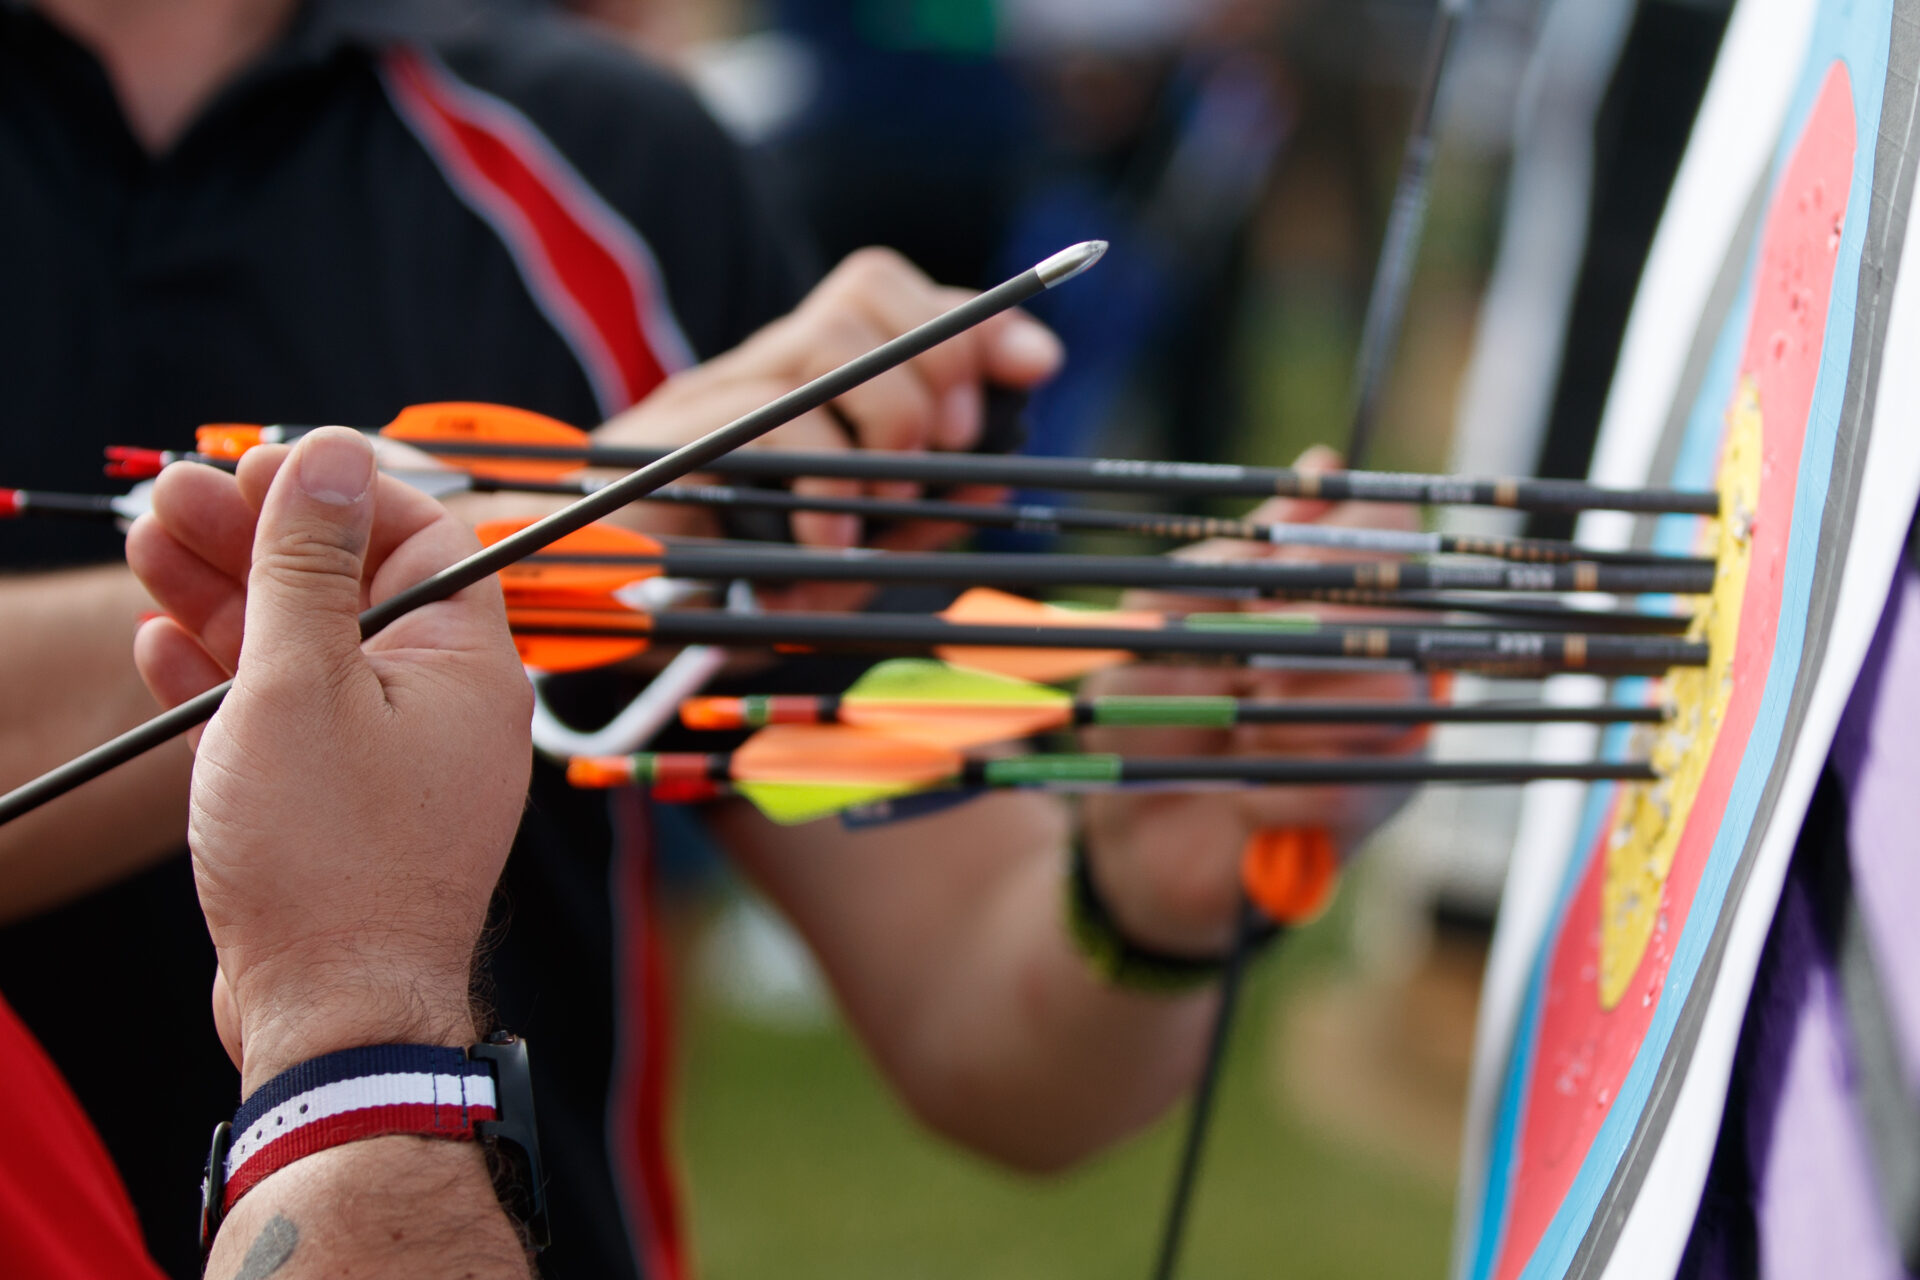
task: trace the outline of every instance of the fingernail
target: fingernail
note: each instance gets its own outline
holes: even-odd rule
[[[371,447],[358,433],[344,430],[324,430],[309,435],[298,450],[298,481],[303,492],[315,500],[332,505],[350,505],[366,497],[374,474],[374,459]]]
[[[999,344],[999,354],[1003,361],[1016,363],[1033,371],[1037,376],[1050,373],[1064,358],[1064,350],[1059,340],[1049,329],[1035,321],[1017,318],[1016,322],[1008,325],[1001,336]]]
[[[944,396],[941,406],[941,418],[937,434],[940,447],[952,451],[964,451],[972,448],[980,436],[983,395],[980,385],[974,382],[964,382],[950,389]]]

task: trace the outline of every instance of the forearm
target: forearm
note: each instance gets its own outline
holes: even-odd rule
[[[240,1201],[217,1234],[206,1274],[218,1280],[290,1280],[305,1276],[376,1276],[488,1278],[530,1276],[531,1269],[516,1233],[495,1197],[483,1150],[472,1144],[394,1135],[351,1143],[298,1160],[263,1180]]]
[[[755,876],[791,915],[818,952],[851,1021],[906,1102],[932,1127],[997,1159],[1035,1171],[1060,1168],[1150,1122],[1188,1086],[1197,1070],[1213,999],[1207,992],[1176,998],[1117,990],[1098,980],[1072,945],[1063,923],[1068,826],[1062,805],[1044,796],[1005,796],[978,801],[947,815],[850,837],[829,824],[779,830],[735,812],[722,829]]]
[[[135,725],[157,711],[132,662],[132,637],[140,614],[151,607],[145,593],[125,568],[105,567],[0,579],[0,696],[0,788],[10,789]],[[190,757],[184,744],[173,742],[0,830],[0,920],[16,918],[78,895],[149,863],[182,844]]]
[[[1210,990],[1181,996],[1124,991],[1102,982],[1073,948],[1063,924],[1064,858],[1052,856],[1020,866],[981,911],[975,928],[958,941],[951,962],[938,968],[900,1070],[918,1110],[940,1130],[1010,1164],[1033,1171],[1052,1171],[1079,1160],[1152,1122],[1191,1085],[1202,1059],[1204,1035],[1215,1002]]]

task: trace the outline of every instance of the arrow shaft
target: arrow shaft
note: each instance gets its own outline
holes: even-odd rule
[[[1490,506],[1523,511],[1565,513],[1596,509],[1650,513],[1717,514],[1718,495],[1710,491],[1608,488],[1574,481],[1510,478],[1490,479],[1378,472],[1306,472],[1285,468],[1123,459],[1085,459],[846,450],[832,453],[755,452],[732,455],[703,469],[722,475],[783,480],[804,476],[921,483],[1263,498],[1277,496],[1339,501]],[[647,465],[663,455],[659,450],[598,445],[583,448],[470,441],[408,441],[438,457],[576,462],[583,466],[623,468]]]
[[[68,493],[36,490],[0,489],[0,518],[32,516],[43,516],[94,522],[113,522],[121,518],[112,495]]]
[[[1709,651],[1705,643],[1662,637],[1523,632],[1466,628],[1308,627],[1271,628],[1252,623],[1219,626],[1178,621],[1154,628],[955,623],[927,615],[817,614],[741,615],[707,611],[671,612],[650,615],[588,610],[544,610],[537,613],[512,611],[515,633],[527,636],[650,639],[657,642],[818,648],[864,652],[916,653],[947,646],[1122,651],[1140,656],[1191,655],[1243,658],[1265,656],[1401,661],[1420,668],[1510,671],[1573,670],[1654,673],[1674,666],[1705,665]]]
[[[1073,585],[1123,588],[1236,589],[1287,595],[1312,592],[1364,592],[1382,597],[1366,603],[1391,603],[1395,591],[1468,591],[1532,594],[1572,592],[1702,594],[1712,591],[1714,571],[1712,564],[1634,565],[1580,563],[1555,565],[1362,563],[1358,564],[1308,564],[1270,561],[1207,563],[1158,557],[1003,553],[942,553],[836,552],[678,545],[657,556],[609,552],[551,551],[529,559],[530,564],[589,566],[656,566],[670,578],[841,581],[1042,587]]]
[[[1253,725],[1402,724],[1448,723],[1503,724],[1575,723],[1589,724],[1660,723],[1667,713],[1657,706],[1567,706],[1535,702],[1456,703],[1238,699],[1229,697],[1110,696],[1075,701],[1061,707],[1061,726],[1125,728],[1228,728]],[[848,699],[838,695],[751,695],[739,698],[702,700],[730,705],[727,728],[757,728],[775,724],[827,724],[844,722]],[[1032,704],[953,701],[859,699],[862,712],[882,711],[902,717],[918,712],[933,714],[990,714],[1000,705],[1023,715],[1032,713]]]
[[[656,491],[648,501],[732,509],[855,515],[868,520],[931,520],[1036,533],[1106,532],[1139,535],[1180,542],[1227,538],[1373,554],[1404,555],[1461,554],[1536,564],[1590,561],[1597,563],[1699,565],[1711,562],[1647,552],[1594,549],[1561,540],[1451,534],[1258,521],[1206,516],[1109,510],[1038,503],[993,504],[931,499],[890,499],[861,496],[801,495],[785,489],[726,485],[678,484]],[[520,480],[473,477],[469,487],[478,492],[533,492],[575,495],[598,486],[593,480]]]
[[[1560,763],[1529,761],[1439,761],[1424,759],[1332,760],[1262,757],[1144,757],[1061,752],[964,761],[951,776],[920,790],[943,786],[986,789],[1073,789],[1131,785],[1238,784],[1257,786],[1418,785],[1518,785],[1537,781],[1652,782],[1659,776],[1645,761]],[[736,782],[732,753],[645,753],[626,758],[632,783]],[[815,780],[797,773],[791,778],[757,776],[751,781],[811,785]]]

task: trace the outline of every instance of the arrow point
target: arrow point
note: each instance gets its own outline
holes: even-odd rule
[[[1050,289],[1081,274],[1098,262],[1108,249],[1108,242],[1103,240],[1091,240],[1077,244],[1059,252],[1037,265],[1035,269],[1044,285]]]

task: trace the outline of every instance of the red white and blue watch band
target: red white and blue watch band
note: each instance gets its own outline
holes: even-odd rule
[[[217,1128],[203,1188],[202,1243],[208,1246],[219,1223],[242,1196],[270,1174],[307,1155],[350,1142],[386,1135],[408,1135],[471,1141],[485,1135],[480,1126],[498,1119],[499,1109],[493,1063],[456,1048],[420,1045],[380,1045],[341,1051],[303,1062],[278,1075],[247,1097],[231,1121]]]
[[[545,1195],[525,1040],[502,1031],[463,1049],[426,1045],[380,1045],[344,1050],[300,1063],[270,1080],[244,1101],[232,1120],[216,1127],[203,1182],[201,1233],[203,1248],[209,1248],[222,1219],[244,1195],[268,1176],[304,1156],[355,1141],[392,1134],[460,1141],[487,1140],[505,1165],[496,1171],[496,1187],[532,1249],[544,1248],[548,1239]],[[502,1173],[513,1174],[512,1186],[501,1186]]]
[[[489,1063],[470,1060],[462,1049],[411,1045],[387,1045],[346,1050],[301,1063],[269,1081],[244,1101],[233,1119],[224,1180],[224,1210],[228,1210],[259,1181],[301,1157],[345,1143],[386,1135],[412,1135],[455,1140],[477,1139],[476,1124],[496,1119],[498,1112],[494,1077]]]

